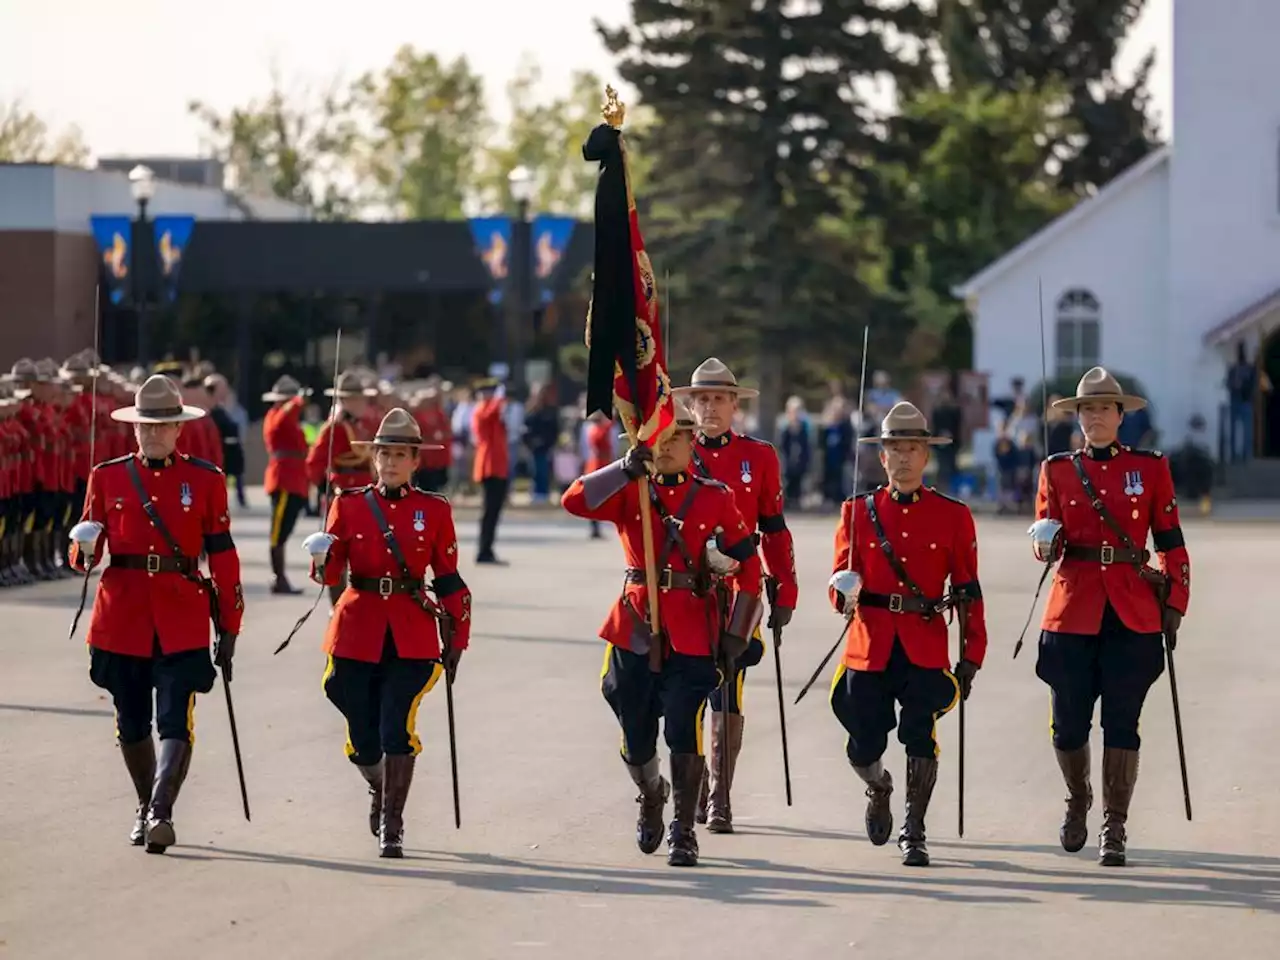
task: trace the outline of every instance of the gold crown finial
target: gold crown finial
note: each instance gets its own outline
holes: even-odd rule
[[[610,85],[605,90],[606,99],[602,107],[602,115],[605,122],[615,129],[621,129],[625,117],[626,107],[619,99],[617,91]]]

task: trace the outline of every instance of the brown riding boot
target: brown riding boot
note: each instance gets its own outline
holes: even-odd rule
[[[176,842],[176,835],[172,821],[172,810],[190,764],[191,748],[186,740],[166,739],[161,741],[155,777],[152,788],[145,833],[146,849],[148,853],[162,853]]]
[[[710,785],[709,776],[704,769],[704,774],[701,783],[697,807],[695,814],[695,822],[698,824],[706,824],[708,817],[708,808],[710,792]]]
[[[273,576],[270,587],[270,593],[277,595],[300,595],[301,590],[292,586],[289,582],[286,575],[284,555],[284,544],[270,548],[270,559]]]
[[[869,840],[876,846],[885,845],[892,834],[893,824],[893,817],[890,800],[893,790],[893,781],[891,775],[883,766],[882,761],[878,760],[867,766],[852,765],[855,772],[867,785],[866,794],[868,800],[864,817],[866,832]]]
[[[1103,784],[1104,821],[1100,834],[1099,864],[1103,866],[1122,866],[1126,865],[1127,816],[1138,773],[1139,751],[1104,746],[1102,774]]]
[[[383,792],[380,827],[380,857],[385,858],[403,858],[403,812],[413,777],[416,756],[410,755],[387,755],[384,759]]]
[[[938,765],[936,758],[907,757],[906,807],[903,825],[899,835],[899,847],[902,854],[902,861],[905,866],[928,866],[930,861],[926,843],[925,818],[927,810],[936,781]]]
[[[1091,749],[1087,744],[1083,747],[1072,751],[1054,750],[1068,791],[1065,814],[1060,830],[1060,841],[1063,849],[1069,852],[1079,852],[1088,840],[1087,812],[1091,809],[1093,798],[1090,780],[1091,762]]]
[[[120,750],[136,791],[138,802],[134,824],[130,834],[130,842],[136,846],[142,846],[145,842],[147,812],[151,797],[156,765],[156,753],[153,739],[149,736],[144,740],[130,744],[120,744]]]
[[[744,723],[741,714],[717,712],[711,716],[712,750],[707,772],[710,796],[707,825],[709,832],[719,834],[733,833],[731,802],[730,797],[736,763],[742,746]]]
[[[656,754],[651,760],[642,765],[625,764],[631,777],[640,790],[636,800],[640,805],[640,811],[636,826],[636,843],[642,853],[651,854],[657,850],[663,841],[665,822],[665,804],[671,793],[671,785],[660,773],[660,761]]]
[[[673,866],[697,866],[699,852],[694,826],[697,800],[705,764],[703,757],[697,754],[674,754],[670,757],[674,803],[674,816],[669,826],[667,837],[668,847],[668,865]]]
[[[384,758],[372,765],[357,765],[358,769],[368,784],[370,797],[369,824],[373,837],[380,837],[380,825],[384,785]]]

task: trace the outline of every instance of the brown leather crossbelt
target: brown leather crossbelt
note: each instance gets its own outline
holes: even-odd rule
[[[376,593],[384,597],[394,594],[409,594],[422,587],[422,582],[418,580],[387,577],[378,578],[374,577],[361,577],[353,576],[349,578],[349,585],[358,591]]]
[[[698,580],[694,575],[684,572],[674,571],[668,567],[658,571],[658,589],[682,589],[693,590],[698,589]],[[647,583],[645,570],[637,568],[628,568],[625,573],[625,582],[633,584],[643,584]]]
[[[1095,547],[1076,545],[1066,545],[1064,552],[1064,558],[1072,560],[1100,563],[1104,565],[1118,563],[1140,566],[1144,565],[1150,560],[1150,554],[1146,549],[1141,550],[1108,546]]]
[[[861,590],[857,599],[860,606],[886,609],[893,613],[931,614],[938,612],[945,602],[941,599],[935,599],[899,594],[887,595]]]
[[[173,573],[188,575],[198,571],[198,559],[189,557],[177,557],[154,554],[141,555],[119,554],[111,554],[110,566],[126,569],[143,570],[150,573]]]

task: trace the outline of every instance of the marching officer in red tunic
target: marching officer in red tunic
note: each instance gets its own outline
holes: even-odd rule
[[[921,485],[931,446],[952,442],[930,434],[925,418],[911,403],[898,402],[883,419],[880,435],[858,441],[881,444],[880,460],[889,484],[845,501],[835,539],[834,573],[829,587],[836,610],[850,617],[845,654],[832,683],[831,706],[848,735],[846,753],[855,772],[867,786],[866,832],[873,845],[884,845],[891,836],[893,779],[881,761],[894,725],[907,754],[905,819],[898,840],[904,866],[928,866],[925,817],[938,772],[935,722],[967,695],[986,652],[987,636],[978,573],[975,522],[966,504]],[[956,606],[961,628],[961,659],[951,672],[946,613]]]
[[[265,447],[268,457],[263,486],[270,499],[272,512],[269,546],[272,574],[271,593],[286,595],[301,592],[289,583],[286,572],[285,546],[295,526],[298,516],[307,505],[309,489],[306,462],[309,447],[301,424],[301,414],[311,391],[303,389],[297,380],[287,375],[279,378],[270,391],[262,396],[263,400],[272,403],[264,418],[262,427]]]
[[[217,665],[228,679],[243,613],[239,558],[232,540],[224,474],[214,464],[175,452],[183,424],[204,416],[204,410],[184,405],[173,381],[160,375],[150,377],[137,392],[134,406],[112,411],[116,420],[134,425],[137,452],[96,466],[90,476],[82,521],[72,529],[72,562],[77,571],[100,562],[105,547],[111,557],[97,588],[88,635],[91,681],[113,695],[119,746],[137,793],[138,805],[131,841],[159,854],[175,842],[173,808],[191,762],[195,696],[212,690]],[[207,554],[211,580],[200,575],[198,557]],[[210,616],[220,630],[210,659]],[[155,723],[160,742],[158,761],[152,736],[153,696]]]
[[[1034,556],[1048,564],[1061,560],[1044,610],[1036,673],[1052,690],[1052,739],[1068,793],[1060,837],[1063,848],[1075,853],[1088,841],[1087,813],[1092,804],[1090,734],[1095,704],[1100,698],[1104,748],[1102,768],[1104,819],[1100,835],[1099,864],[1120,867],[1126,863],[1126,822],[1138,771],[1140,715],[1147,691],[1164,670],[1163,634],[1172,649],[1189,602],[1190,568],[1168,462],[1160,453],[1118,445],[1117,431],[1125,413],[1144,408],[1145,400],[1125,393],[1112,374],[1097,366],[1079,380],[1076,396],[1055,402],[1055,407],[1076,410],[1086,442],[1083,450],[1051,456],[1040,474],[1036,522],[1031,529]],[[1159,558],[1159,571],[1147,566],[1149,532]]]
[[[356,448],[372,448],[377,483],[339,491],[331,504],[324,533],[309,536],[307,546],[313,557],[312,578],[334,587],[349,566],[350,578],[330,618],[324,648],[329,656],[323,682],[325,693],[347,720],[346,754],[368,783],[371,797],[369,827],[379,839],[381,857],[403,857],[403,812],[421,745],[415,728],[418,705],[447,669],[453,676],[469,641],[471,594],[457,570],[458,548],[451,507],[446,497],[410,486],[423,442],[416,420],[405,409],[393,408],[382,421],[372,441],[355,441]],[[436,602],[426,597],[428,568]]]
[[[620,460],[574,481],[562,498],[563,507],[574,516],[613,523],[618,528],[628,566],[624,589],[599,634],[608,643],[601,689],[622,727],[624,764],[640,791],[636,842],[643,853],[653,853],[662,842],[666,798],[674,790],[674,816],[667,835],[669,865],[696,866],[698,846],[694,827],[697,801],[704,771],[701,728],[707,697],[742,655],[761,617],[760,566],[753,539],[736,506],[732,492],[721,483],[690,474],[695,423],[680,401],[676,401],[676,427],[659,442],[656,455],[647,447],[635,446]],[[661,651],[651,651],[639,486],[632,481],[642,476],[652,461],[658,471],[650,490],[653,542],[657,546]],[[708,573],[708,547],[739,563],[727,619],[723,619]],[[661,776],[657,751],[658,721],[661,716],[670,753],[671,784]]]
[[[785,523],[780,466],[775,448],[765,441],[735,433],[731,428],[740,400],[758,396],[758,391],[740,386],[732,371],[717,358],[708,358],[693,373],[689,386],[674,388],[673,395],[686,397],[698,426],[694,456],[695,469],[704,476],[719,481],[731,489],[747,529],[758,532],[767,572],[778,581],[777,604],[770,610],[768,627],[785,626],[791,621],[798,595],[792,536]],[[711,833],[733,833],[730,791],[744,732],[743,703],[745,670],[759,663],[765,650],[759,629],[750,640],[746,654],[738,660],[736,677],[711,694],[711,754],[699,801],[698,822],[706,822]],[[721,701],[727,691],[727,704]]]
[[[335,386],[325,389],[325,395],[333,398],[337,408],[320,428],[306,460],[307,474],[311,482],[330,499],[343,490],[365,487],[373,480],[369,455],[366,448],[357,444],[368,437],[363,421],[367,414],[371,398],[379,394],[375,388],[365,386],[359,375],[350,370],[340,375]],[[344,589],[340,579],[329,588],[331,604],[336,605]]]

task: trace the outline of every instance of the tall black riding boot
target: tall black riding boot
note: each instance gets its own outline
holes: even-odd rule
[[[358,765],[358,769],[368,784],[370,797],[369,824],[372,835],[376,837],[380,836],[380,826],[384,784],[384,778],[385,758],[372,765]]]
[[[665,804],[671,793],[671,785],[660,773],[660,761],[656,754],[651,760],[642,765],[625,764],[631,777],[640,790],[636,800],[640,805],[640,811],[636,825],[636,843],[642,853],[651,854],[657,850],[663,839],[665,823]]]
[[[176,842],[176,835],[172,821],[174,805],[190,764],[191,747],[186,740],[166,739],[161,741],[156,773],[152,789],[145,833],[146,849],[148,853],[162,853]]]
[[[936,781],[938,764],[936,758],[907,757],[906,807],[904,822],[898,838],[903,864],[907,866],[928,866],[930,861],[926,843],[925,818],[928,806]]]
[[[694,825],[698,797],[705,765],[704,758],[697,754],[674,754],[670,757],[674,803],[674,817],[669,826],[667,839],[668,845],[668,864],[672,866],[697,866],[699,852]]]
[[[1103,787],[1104,820],[1100,835],[1099,863],[1103,866],[1123,866],[1127,863],[1126,850],[1127,836],[1126,825],[1129,808],[1138,773],[1139,751],[1104,746],[1104,753],[1102,769]]]
[[[384,759],[383,792],[380,838],[380,856],[384,858],[403,858],[403,812],[412,780],[416,758],[411,755],[387,755]]]
[[[1063,849],[1069,852],[1079,852],[1088,840],[1087,814],[1092,805],[1093,795],[1090,781],[1091,755],[1090,747],[1087,743],[1084,747],[1072,751],[1054,750],[1068,791],[1064,817],[1060,830],[1060,841]]]
[[[287,579],[284,556],[284,544],[270,548],[270,559],[273,576],[270,587],[270,593],[278,595],[294,595],[301,594],[301,590],[292,586]]]
[[[156,753],[153,739],[149,736],[144,740],[130,744],[120,744],[120,750],[136,791],[138,803],[133,827],[130,834],[130,842],[136,846],[142,846],[146,840],[147,813],[150,802],[156,770]]]
[[[885,845],[892,834],[893,824],[893,817],[890,800],[893,790],[893,781],[891,775],[883,766],[882,761],[878,760],[867,766],[852,765],[855,772],[866,785],[867,804],[864,817],[865,827],[868,838],[875,846]]]

